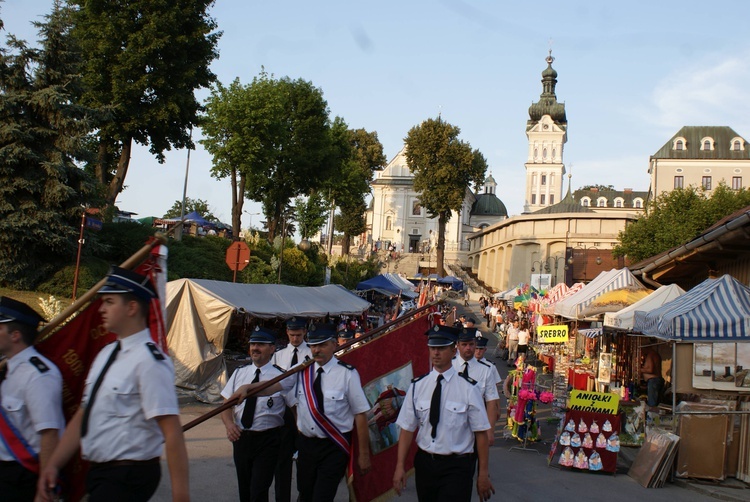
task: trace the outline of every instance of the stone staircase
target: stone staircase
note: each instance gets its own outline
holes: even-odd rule
[[[492,291],[479,282],[471,275],[467,271],[461,267],[460,263],[456,261],[445,262],[445,266],[449,273],[463,281],[470,295],[483,296],[488,297],[492,295]]]

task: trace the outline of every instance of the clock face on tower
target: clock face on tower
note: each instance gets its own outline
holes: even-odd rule
[[[546,130],[550,127],[549,126],[548,124],[544,124],[543,127],[544,130]]]

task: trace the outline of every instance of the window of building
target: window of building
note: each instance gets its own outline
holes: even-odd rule
[[[531,203],[532,205],[536,205],[536,194],[532,194],[531,197]]]
[[[684,177],[682,176],[674,176],[674,189],[683,188],[684,188]]]
[[[386,230],[392,230],[392,218],[391,216],[387,216],[386,218],[385,227]]]
[[[545,205],[546,198],[545,194],[541,194],[540,197],[540,203],[541,205]]]
[[[738,140],[733,141],[732,150],[739,151],[741,150],[741,142]]]
[[[684,148],[684,142],[681,140],[677,140],[675,144],[675,150],[683,150]]]
[[[541,184],[542,186],[546,185],[547,178],[546,174],[542,174],[541,177]]]
[[[555,203],[554,200],[554,194],[550,194],[549,199],[549,204],[552,205]]]
[[[422,208],[420,202],[418,201],[413,201],[412,211],[412,215],[415,216],[421,216],[422,212]]]
[[[547,150],[545,147],[543,150],[543,158],[546,159],[547,157]]]
[[[710,137],[706,137],[701,140],[701,150],[708,151],[713,150],[713,139]]]
[[[619,198],[615,200],[615,207],[620,208],[624,207],[623,206],[623,200]]]
[[[712,177],[710,176],[703,176],[702,179],[702,185],[703,189],[707,190],[711,190],[712,188]]]
[[[742,177],[736,176],[732,178],[732,189],[735,190],[740,190],[742,187]]]
[[[581,199],[581,205],[585,207],[588,207],[590,204],[590,199],[586,197]]]
[[[639,198],[635,198],[633,202],[635,208],[642,208],[643,201]]]
[[[599,207],[607,207],[607,200],[604,198],[599,198],[597,201],[598,208]]]

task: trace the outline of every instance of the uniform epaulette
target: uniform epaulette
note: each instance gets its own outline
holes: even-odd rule
[[[45,373],[45,372],[49,371],[49,367],[38,357],[37,356],[33,356],[29,358],[29,362],[41,373]]]
[[[474,385],[478,382],[477,381],[470,377],[462,373],[458,373],[459,375],[471,384]]]
[[[428,375],[430,374],[428,373],[427,373],[420,376],[416,377],[411,380],[412,383],[415,383],[424,378]]]
[[[273,367],[282,372],[282,373],[286,371],[285,369],[275,364],[273,364]]]
[[[153,342],[147,342],[145,345],[148,347],[155,360],[165,360],[165,356],[162,353]]]
[[[342,361],[338,361],[338,364],[341,365],[350,370],[354,370],[355,369],[354,366]]]
[[[482,360],[477,360],[479,363],[488,367],[490,367],[490,364]]]
[[[305,356],[305,361],[309,361],[310,360],[310,356],[306,355]]]

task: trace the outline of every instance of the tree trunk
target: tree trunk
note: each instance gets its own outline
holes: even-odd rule
[[[439,276],[445,277],[444,260],[445,236],[445,229],[447,221],[447,213],[443,211],[438,214],[438,233],[436,257],[436,271]]]
[[[235,167],[232,167],[230,173],[232,197],[232,232],[234,240],[239,240],[239,237],[241,229],[241,218],[244,202],[244,194],[246,179],[245,175],[241,173],[238,181],[238,173]]]
[[[349,252],[351,236],[347,233],[344,233],[343,239],[342,242],[342,256],[349,256],[350,252]]]
[[[335,200],[331,200],[331,205],[329,219],[330,225],[329,223],[328,234],[327,253],[329,257],[331,256],[333,244],[334,230],[334,222],[335,210],[336,206],[335,204]]]
[[[106,145],[103,140],[99,140],[99,144],[97,162],[95,168],[95,172],[96,178],[101,184],[102,188],[108,185],[108,161],[107,150]]]
[[[122,141],[122,149],[115,174],[109,184],[108,193],[106,200],[107,205],[114,206],[118,195],[122,192],[125,178],[128,171],[132,148],[132,138],[129,137]],[[106,170],[106,165],[102,168]]]

